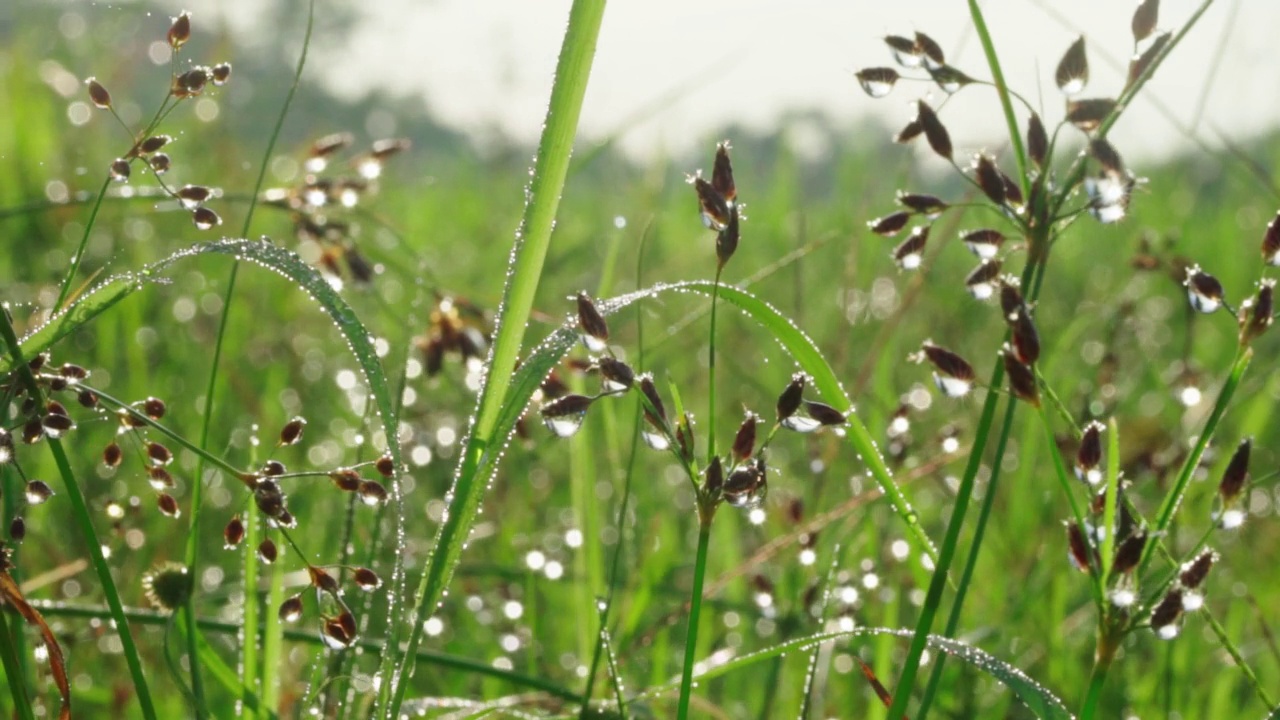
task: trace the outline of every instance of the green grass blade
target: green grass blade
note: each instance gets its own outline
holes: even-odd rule
[[[1024,195],[1029,191],[1029,179],[1027,169],[1027,158],[1009,91],[994,45],[977,0],[968,0],[970,15],[979,38],[999,97],[1018,168],[1018,176]]]
[[[19,342],[24,357],[31,358],[47,350],[59,341],[146,285],[150,278],[148,273],[143,273],[112,276],[78,297],[68,306],[41,325],[27,332]],[[0,361],[0,373],[8,373],[14,368],[11,358],[6,354]]]

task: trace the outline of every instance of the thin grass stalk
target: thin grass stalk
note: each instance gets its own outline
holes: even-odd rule
[[[678,720],[687,720],[692,687],[693,671],[696,660],[696,644],[702,600],[702,587],[704,583],[711,526],[712,512],[699,512],[699,535],[695,561],[693,583],[690,593],[690,606],[677,716]]]
[[[112,182],[111,178],[107,177],[97,195],[88,219],[79,245],[61,285],[58,297],[53,307],[53,313],[61,308],[69,295],[85,253],[89,239],[103,201]]]
[[[47,442],[67,491],[71,506],[73,521],[78,526],[88,550],[89,557],[100,582],[104,596],[111,611],[142,714],[146,720],[156,720],[155,710],[138,651],[123,611],[123,604],[102,550],[103,545],[96,533],[85,498],[75,477],[60,439],[48,437]],[[0,330],[13,366],[32,399],[39,401],[41,393],[35,378],[23,357],[19,342],[7,313],[0,308]]]
[[[12,653],[18,663],[15,671],[6,667],[6,676],[11,683],[18,679],[24,685],[31,679],[26,638],[19,625],[18,632],[12,633],[8,638],[12,645],[6,645],[4,649]],[[3,518],[13,518],[17,513],[17,500],[23,492],[21,480],[7,463],[0,471],[0,492],[2,496],[0,503],[3,509]],[[10,559],[13,566],[9,572],[14,581],[21,585],[22,574],[18,565],[20,561],[20,546],[10,547]],[[6,428],[10,423],[10,411],[13,407],[10,389],[0,400],[0,406],[4,407],[3,418]],[[6,312],[6,308],[0,307],[0,312]]]
[[[984,52],[1003,111],[1011,144],[1014,150],[1020,184],[1024,196],[1029,193],[1027,165],[1027,159],[1016,117],[1013,108],[1012,101],[994,45],[977,0],[968,0],[969,11]]]
[[[560,198],[564,184],[605,7],[604,0],[574,0],[557,68],[525,211],[510,255],[510,270],[497,319],[485,379],[467,443],[461,454],[447,520],[442,524],[414,598],[407,645],[385,656],[395,663],[394,672],[385,674],[376,714],[390,720],[399,716],[426,616],[434,610],[450,580],[476,516],[487,483],[489,470],[499,459],[491,450],[500,446],[503,440],[494,434],[520,350],[549,245]]]
[[[242,645],[240,655],[240,679],[245,701],[248,695],[261,696],[259,664],[259,645],[258,640],[262,605],[257,593],[259,570],[259,560],[256,549],[261,541],[261,524],[256,503],[250,502],[247,506],[244,519],[246,534],[243,544],[243,577],[245,602],[241,619]],[[245,702],[242,707],[242,718],[257,719],[259,714]]]
[[[719,296],[720,280],[724,265],[719,262],[715,275],[711,299],[709,341],[708,370],[708,410],[707,433],[707,455],[708,461],[716,455],[716,347],[717,308]]]
[[[314,16],[314,0],[309,1],[306,28],[301,51],[292,82],[277,118],[263,156],[245,217],[240,236],[247,238],[268,167],[287,114],[299,85],[311,38]],[[218,383],[223,345],[226,337],[240,263],[238,259],[232,265],[223,297],[222,312],[216,337],[204,397],[203,414],[198,446],[203,450],[208,449],[214,410],[214,396]],[[199,526],[203,497],[205,461],[198,456],[191,491],[190,519],[184,560],[191,576],[196,577],[199,546]],[[182,608],[193,693],[195,697],[197,718],[204,716],[204,698],[197,657],[199,638],[195,620],[194,593],[190,593]],[[252,592],[249,583],[256,582],[256,574],[246,576],[246,604],[258,602],[256,592]],[[246,641],[256,643],[257,623],[245,629],[252,629],[252,635],[246,635]],[[254,554],[251,547],[246,554]],[[254,675],[247,675],[244,679],[248,680]]]
[[[958,629],[965,597],[970,586],[984,538],[987,525],[997,492],[1001,475],[1000,462],[992,466],[970,545],[969,553],[958,584],[956,597],[951,606],[944,632],[945,637],[954,637]],[[934,698],[942,676],[946,655],[940,652],[935,661],[916,713],[917,720],[925,720]],[[1006,401],[1006,411],[1001,425],[994,452],[995,457],[1003,457],[1012,428],[1012,423],[1017,400],[1009,396]]]
[[[17,656],[18,644],[13,641],[14,636],[22,632],[22,621],[16,614],[0,616],[0,661],[3,665],[6,679],[14,705],[13,716],[21,720],[34,720],[33,713],[23,671]],[[10,617],[14,622],[12,629],[9,623]]]
[[[1097,658],[1090,676],[1090,681],[1083,706],[1078,720],[1093,720],[1097,712],[1106,678],[1114,657],[1114,652]]]
[[[275,609],[280,607],[284,600],[284,564],[278,561],[270,569],[270,583],[263,630],[262,651],[262,659],[259,689],[260,706],[267,712],[275,713],[280,704],[281,688],[280,673],[276,670],[282,666],[284,625]]]

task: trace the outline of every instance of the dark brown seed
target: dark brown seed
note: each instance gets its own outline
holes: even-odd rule
[[[846,421],[845,414],[826,404],[814,401],[805,401],[805,407],[810,417],[825,426],[837,426],[844,425]]]
[[[1093,138],[1090,143],[1090,151],[1092,155],[1102,168],[1108,173],[1120,175],[1124,173],[1124,164],[1119,154],[1109,142],[1102,138]]]
[[[758,478],[753,469],[749,468],[742,468],[730,474],[725,483],[723,491],[725,495],[731,498],[741,496],[749,492],[757,486]]]
[[[176,191],[177,197],[184,201],[191,203],[198,203],[208,199],[212,194],[211,189],[205,186],[193,185],[188,184]]]
[[[303,602],[300,596],[292,596],[281,603],[278,612],[278,617],[282,622],[291,623],[296,622],[301,616],[303,612]]]
[[[159,490],[165,488],[172,488],[176,486],[176,482],[172,476],[165,468],[153,466],[147,468],[148,477],[153,487]]]
[[[412,144],[410,140],[403,138],[378,139],[372,143],[370,152],[376,160],[384,160],[395,155],[409,150]]]
[[[716,497],[722,490],[724,483],[723,467],[719,456],[714,456],[704,472],[705,477],[704,488],[712,497]]]
[[[1269,265],[1276,266],[1280,266],[1280,212],[1279,212],[1267,226],[1261,245],[1261,251],[1264,262]]]
[[[123,454],[120,447],[117,443],[113,442],[106,446],[103,452],[103,462],[107,467],[114,468],[118,467],[121,463]]]
[[[1265,332],[1270,327],[1274,320],[1274,291],[1276,280],[1267,278],[1260,281],[1258,293],[1246,307],[1242,307],[1242,311],[1245,315],[1241,332],[1241,343],[1248,343]]]
[[[386,488],[381,484],[375,481],[369,480],[365,480],[360,483],[359,492],[362,500],[366,505],[373,506],[384,504],[387,500],[388,496]]]
[[[1245,438],[1240,443],[1231,458],[1221,480],[1218,491],[1219,495],[1225,503],[1232,501],[1240,495],[1248,483],[1249,477],[1249,466],[1251,451],[1251,438]]]
[[[143,153],[149,154],[157,151],[172,141],[172,137],[167,135],[155,135],[145,138],[139,145],[139,150]]]
[[[23,427],[23,442],[27,444],[33,444],[39,441],[44,435],[44,426],[39,418],[34,417],[26,422]]]
[[[336,579],[330,574],[324,570],[311,565],[308,569],[311,584],[319,590],[336,595],[339,589],[339,585]]]
[[[1152,612],[1150,623],[1152,627],[1157,629],[1174,624],[1182,614],[1183,603],[1182,598],[1183,594],[1181,589],[1175,588],[1170,590]]]
[[[979,155],[975,158],[974,171],[977,183],[987,197],[996,205],[1003,205],[1006,199],[1005,186],[1000,173],[991,158],[986,155]]]
[[[357,586],[361,589],[368,592],[374,591],[380,587],[382,583],[381,579],[375,572],[370,569],[362,567],[354,568],[352,577]]]
[[[86,80],[89,96],[94,105],[101,109],[109,109],[112,105],[112,100],[109,92],[103,85],[92,77]]]
[[[389,456],[383,456],[376,461],[374,466],[378,473],[387,478],[392,478],[395,474],[395,461]]]
[[[66,408],[62,403],[55,400],[51,400],[46,403],[46,414],[51,415],[58,415],[68,417],[68,412]]]
[[[1102,453],[1101,440],[1101,433],[1106,427],[1097,421],[1091,421],[1084,428],[1076,457],[1076,466],[1078,470],[1086,472],[1097,467],[1101,460]]]
[[[999,173],[1004,189],[1007,204],[1011,206],[1023,206],[1025,201],[1020,185],[1016,182],[1006,173],[1000,171]]]
[[[177,77],[176,82],[179,96],[191,96],[200,94],[209,80],[210,72],[207,68],[201,67],[196,67],[183,73]]]
[[[1134,13],[1131,23],[1131,28],[1135,43],[1142,41],[1152,33],[1157,25],[1159,12],[1159,0],[1142,0]]]
[[[1213,313],[1223,305],[1224,291],[1220,282],[1213,276],[1202,271],[1198,265],[1194,265],[1186,269],[1186,279],[1184,283],[1188,290],[1189,299],[1193,308],[1199,312],[1206,313]]]
[[[1069,553],[1070,558],[1075,568],[1083,572],[1091,572],[1090,563],[1090,553],[1087,540],[1083,531],[1078,523],[1071,522],[1066,524]]]
[[[1123,574],[1131,572],[1138,565],[1148,537],[1144,531],[1127,537],[1117,548],[1113,563],[1113,570],[1118,573]]]
[[[364,284],[370,283],[375,276],[375,268],[355,247],[349,246],[344,249],[343,258],[347,268],[354,280]],[[472,356],[479,355],[478,349],[472,349],[464,348],[463,356]],[[470,342],[470,335],[464,331],[463,337]]]
[[[1038,167],[1044,168],[1047,159],[1048,145],[1048,138],[1046,130],[1038,114],[1032,113],[1029,119],[1027,134],[1027,151],[1029,156]]]
[[[892,50],[896,61],[901,65],[908,68],[917,68],[923,63],[922,51],[914,40],[899,36],[890,35],[884,37],[884,41]]]
[[[905,211],[899,211],[868,222],[868,227],[872,232],[883,236],[890,237],[899,233],[906,225],[910,221],[912,214]]]
[[[998,260],[986,259],[965,277],[965,285],[980,299],[988,299],[992,291],[991,285],[998,279],[1003,264]],[[978,294],[977,288],[981,288],[982,294]]]
[[[143,412],[150,418],[154,420],[159,420],[164,416],[167,408],[163,401],[154,397],[150,397],[143,401],[142,406]]]
[[[917,270],[923,262],[923,253],[929,236],[930,226],[916,226],[909,236],[895,247],[891,255],[901,270]]]
[[[1022,309],[1024,304],[1023,297],[1018,286],[1015,278],[1009,278],[1001,284],[1001,305],[1006,321]]]
[[[169,155],[165,153],[155,153],[149,158],[148,162],[154,172],[159,175],[166,173],[171,167],[171,159]]]
[[[732,148],[727,140],[718,144],[715,158],[711,185],[727,202],[733,203],[736,198],[736,188],[728,151]]]
[[[855,76],[861,87],[868,96],[878,99],[886,96],[891,92],[900,76],[895,69],[887,67],[872,67],[856,71]]]
[[[808,377],[803,373],[794,373],[790,382],[779,396],[776,406],[777,417],[779,421],[787,419],[796,413],[801,406],[804,388]]]
[[[355,626],[354,617],[347,611],[338,617],[325,620],[323,628],[324,633],[335,645],[343,647],[349,647],[355,642],[356,638],[354,631]]]
[[[732,447],[733,456],[739,461],[745,460],[753,454],[757,431],[757,427],[759,420],[759,416],[749,412],[744,419],[735,436]]]
[[[166,493],[160,493],[157,498],[157,505],[162,514],[172,518],[176,518],[180,516],[180,510],[176,500],[170,495]]]
[[[69,383],[66,378],[58,377],[50,378],[50,390],[59,392],[64,390],[68,387]]]
[[[915,45],[924,56],[928,62],[935,66],[945,66],[945,55],[940,45],[931,38],[923,33],[917,31],[915,34]]]
[[[1006,238],[1000,231],[992,229],[979,229],[962,233],[960,239],[972,253],[981,258],[985,259],[994,258]]]
[[[10,539],[16,542],[20,542],[25,538],[26,528],[25,521],[23,517],[19,515],[12,518],[9,528],[9,535]]]
[[[597,360],[597,366],[603,378],[610,384],[616,387],[625,389],[629,388],[634,384],[635,376],[633,369],[625,363],[610,356],[603,356]]]
[[[332,471],[329,475],[333,483],[341,490],[348,492],[354,492],[360,489],[363,479],[355,470],[348,468],[344,468]]]
[[[118,158],[113,161],[109,167],[109,174],[112,180],[118,182],[125,182],[129,179],[131,172],[131,166],[128,160],[124,158]]]
[[[264,477],[277,477],[286,473],[286,466],[282,463],[276,460],[269,460],[264,465],[260,474]]]
[[[34,357],[28,362],[28,366],[32,373],[39,373],[40,371],[49,360],[49,353],[40,353]]]
[[[589,336],[603,342],[609,339],[609,331],[606,321],[585,291],[580,291],[576,297],[579,326],[582,331]]]
[[[432,338],[422,346],[424,356],[425,368],[428,377],[433,377],[439,373],[443,367],[444,356],[446,348],[443,341],[439,338]]]
[[[896,199],[901,204],[914,212],[934,216],[947,209],[948,203],[935,196],[930,195],[899,192]]]
[[[1002,353],[1005,371],[1009,380],[1010,392],[1017,398],[1025,401],[1036,407],[1040,407],[1040,400],[1038,386],[1033,372],[1028,366],[1019,361],[1011,349],[1007,349]]]
[[[279,446],[287,446],[295,444],[301,440],[307,422],[305,418],[299,416],[293,418],[287,422],[280,432],[279,441]]]
[[[309,157],[315,158],[331,155],[341,150],[349,145],[353,140],[353,134],[345,132],[340,132],[324,136],[314,141],[309,150]]]
[[[1026,365],[1033,365],[1039,359],[1041,347],[1037,329],[1030,315],[1024,307],[1012,315],[1010,322],[1013,348],[1019,361]]]
[[[44,415],[41,421],[45,431],[50,437],[58,437],[67,432],[75,428],[75,423],[66,414],[51,414]]]
[[[224,529],[224,547],[227,549],[235,549],[243,540],[246,533],[246,529],[239,515],[234,515],[228,522]]]
[[[1172,34],[1166,32],[1156,37],[1146,50],[1132,59],[1129,68],[1126,89],[1134,84],[1140,77],[1144,75],[1164,50],[1166,46],[1172,38]]]
[[[1055,74],[1055,81],[1061,91],[1068,96],[1074,96],[1083,90],[1089,78],[1089,70],[1084,39],[1082,35],[1070,46],[1058,64]]]
[[[653,382],[651,375],[645,374],[640,377],[639,387],[647,402],[645,413],[652,423],[660,427],[666,420],[665,408]]]
[[[170,46],[175,50],[179,49],[189,40],[191,32],[190,17],[190,13],[184,11],[173,20],[167,34],[167,40]]]
[[[269,537],[260,542],[257,549],[257,554],[261,561],[267,564],[272,564],[278,559],[278,550],[276,544]]]
[[[232,69],[230,63],[222,62],[212,67],[211,72],[212,80],[215,86],[221,86],[227,83],[231,75]]]
[[[1182,566],[1179,578],[1180,583],[1185,589],[1194,590],[1200,586],[1216,561],[1218,556],[1213,550],[1205,549],[1196,558]]]
[[[0,466],[6,465],[14,460],[14,447],[12,434],[7,430],[0,426]]]
[[[85,389],[81,389],[77,395],[77,400],[83,407],[90,408],[94,408],[98,406],[99,402],[99,398],[97,394],[92,391]]]
[[[740,241],[740,219],[738,207],[735,203],[730,208],[730,215],[728,225],[718,232],[716,242],[716,251],[719,267],[723,267],[736,251]]]
[[[709,183],[700,177],[694,177],[693,182],[698,199],[700,212],[703,224],[710,229],[718,231],[725,229],[730,221],[729,205],[723,196]]]
[[[25,490],[25,497],[29,505],[38,505],[42,504],[55,494],[48,484],[41,480],[30,480],[26,483]]]
[[[949,66],[931,67],[927,70],[931,77],[941,90],[949,94],[957,92],[965,86],[972,83],[974,79],[956,68]]]
[[[934,111],[928,104],[921,100],[917,102],[918,113],[917,120],[921,125],[927,140],[932,149],[939,155],[950,160],[953,156],[953,149],[949,133]]]
[[[1066,119],[1082,131],[1091,132],[1099,127],[1102,121],[1114,111],[1117,105],[1116,100],[1106,99],[1088,99],[1069,102]]]
[[[223,219],[214,211],[202,206],[194,210],[192,214],[193,222],[198,229],[203,230],[208,230],[221,224]]]
[[[925,341],[921,346],[921,350],[925,358],[934,366],[936,370],[944,375],[966,382],[972,382],[975,376],[972,366],[958,354],[936,345],[929,341]]]
[[[676,439],[682,456],[687,460],[692,460],[694,454],[695,444],[695,437],[692,430],[692,419],[687,410],[682,416],[676,427]]]
[[[172,461],[173,457],[171,451],[165,446],[156,442],[149,442],[146,448],[147,454],[153,463],[160,465],[167,465]]]
[[[900,144],[904,144],[913,140],[923,132],[924,128],[918,118],[911,121],[893,137],[893,142]]]
[[[278,518],[285,508],[285,497],[277,482],[270,479],[260,479],[254,487],[254,499],[257,506],[267,517]]]
[[[540,411],[543,417],[554,418],[576,415],[585,412],[593,401],[593,398],[584,395],[571,394],[562,397],[543,405]]]

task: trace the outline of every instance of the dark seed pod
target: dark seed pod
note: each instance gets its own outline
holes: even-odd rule
[[[1025,306],[1010,316],[1009,324],[1011,329],[1012,345],[1018,361],[1026,365],[1032,365],[1039,359],[1041,347],[1037,329]]]
[[[375,481],[369,480],[365,480],[360,483],[359,493],[362,500],[366,505],[373,506],[382,505],[387,501],[388,495],[385,487],[381,484]]]
[[[109,165],[109,174],[112,180],[116,182],[125,182],[129,179],[131,172],[131,166],[128,160],[124,158],[118,158]]]
[[[738,206],[735,204],[730,207],[729,221],[726,227],[718,231],[716,242],[716,251],[719,267],[722,268],[735,253],[740,241],[740,217]]]
[[[606,384],[606,390],[612,392],[628,389],[635,383],[635,374],[632,368],[625,363],[610,356],[603,356],[597,360],[597,366]]]
[[[586,335],[598,341],[603,345],[610,337],[607,323],[585,291],[580,291],[576,297],[579,326]]]
[[[0,466],[3,466],[13,461],[15,451],[12,433],[0,426]]]
[[[1089,79],[1089,70],[1084,39],[1082,35],[1070,46],[1058,64],[1055,74],[1055,81],[1061,91],[1069,97],[1076,95],[1083,90]]]
[[[308,566],[308,572],[312,586],[321,591],[333,594],[337,594],[339,587],[337,580],[330,574],[323,569],[313,566]]]
[[[1001,287],[1000,298],[1002,311],[1007,321],[1016,313],[1020,312],[1024,305],[1024,300],[1017,282],[1016,278],[1009,277],[1001,283]]]
[[[90,76],[86,81],[90,98],[94,105],[101,109],[109,109],[112,105],[112,101],[111,96],[107,89],[98,81],[94,78]]]
[[[917,31],[915,34],[915,45],[923,55],[926,63],[932,67],[940,67],[945,65],[945,56],[941,46],[934,40],[923,33]]]
[[[375,462],[374,467],[379,474],[386,478],[394,477],[396,468],[393,458],[384,455]]]
[[[912,217],[911,213],[903,211],[899,211],[868,222],[868,227],[872,232],[883,236],[890,237],[899,233],[906,225]]]
[[[593,398],[584,395],[570,394],[552,401],[542,406],[540,412],[544,418],[554,418],[577,415],[585,412],[593,401]]]
[[[754,470],[750,468],[741,468],[730,474],[725,483],[723,490],[725,496],[732,504],[735,498],[746,494],[752,491],[758,483],[758,479]]]
[[[349,612],[344,612],[336,618],[326,619],[323,626],[323,632],[328,642],[335,647],[346,648],[350,647],[357,639],[354,616]]]
[[[154,172],[158,175],[162,175],[168,171],[171,167],[171,159],[169,155],[165,153],[154,153],[148,160],[148,162]]]
[[[45,415],[41,420],[45,432],[49,437],[56,438],[60,437],[71,430],[75,428],[75,423],[65,414],[50,413]]]
[[[189,40],[191,32],[190,17],[190,13],[184,11],[173,20],[167,34],[167,40],[171,48],[175,50],[179,49]]]
[[[301,616],[303,612],[303,602],[301,596],[294,595],[282,602],[278,610],[278,617],[282,622],[289,623],[296,622]]]
[[[286,473],[287,470],[284,464],[276,460],[268,460],[263,466],[260,475],[264,477],[277,477]]]
[[[705,479],[704,484],[705,491],[713,498],[719,495],[724,485],[724,476],[723,467],[719,456],[714,456],[704,472]]]
[[[1120,175],[1124,174],[1124,164],[1122,158],[1111,143],[1102,138],[1095,138],[1090,141],[1090,153],[1099,164],[1104,171],[1111,174]]]
[[[1004,187],[1005,199],[1005,203],[1010,206],[1015,207],[1024,206],[1025,200],[1020,185],[1016,182],[1007,174],[999,170],[999,176]]]
[[[23,442],[27,444],[34,444],[44,437],[45,431],[45,427],[42,423],[40,418],[33,417],[23,425]]]
[[[935,217],[948,208],[948,203],[937,197],[932,195],[898,192],[896,200],[901,204],[914,212]]]
[[[175,487],[176,483],[173,477],[165,468],[157,466],[152,466],[147,468],[148,480],[154,489],[161,491]]]
[[[679,420],[676,427],[676,436],[677,444],[680,449],[680,455],[687,460],[692,460],[695,448],[695,437],[692,430],[692,416],[686,411]]]
[[[974,171],[977,183],[989,200],[996,205],[1004,205],[1006,197],[1005,185],[998,170],[991,158],[984,154],[975,156]]]
[[[1091,572],[1090,561],[1090,549],[1084,532],[1078,523],[1071,522],[1066,524],[1066,528],[1068,543],[1069,557],[1074,567],[1081,572]]]
[[[300,416],[293,418],[285,424],[280,433],[279,438],[279,446],[288,446],[293,445],[300,441],[307,423],[306,419]]]
[[[967,85],[973,83],[974,79],[956,68],[949,66],[941,66],[937,67],[930,67],[928,71],[931,77],[941,90],[949,94],[954,94]]]
[[[1091,132],[1099,127],[1102,121],[1116,109],[1117,104],[1115,100],[1109,99],[1087,99],[1072,102],[1068,104],[1066,119],[1083,132]]]
[[[1249,469],[1251,450],[1251,438],[1246,438],[1239,443],[1231,458],[1220,482],[1218,493],[1221,499],[1226,503],[1232,502],[1243,492],[1250,478]]]
[[[884,37],[884,41],[891,49],[897,62],[905,68],[918,68],[924,63],[924,57],[921,49],[914,40],[899,36],[891,35]]]
[[[756,439],[759,416],[748,411],[735,436],[732,447],[733,457],[742,462],[752,455]]]
[[[208,68],[197,66],[175,77],[173,92],[176,97],[188,97],[200,94],[210,79],[210,72]]]
[[[1261,245],[1261,253],[1265,263],[1272,266],[1280,266],[1280,212],[1279,212],[1267,226]]]
[[[901,270],[910,271],[918,269],[923,264],[923,252],[926,246],[930,231],[930,226],[916,226],[912,231],[910,235],[895,247],[891,254],[895,262]]]
[[[385,160],[396,155],[407,151],[411,148],[412,144],[410,140],[405,138],[387,138],[374,141],[371,145],[370,151],[373,157],[378,160]]]
[[[47,415],[54,415],[66,417],[69,417],[66,407],[60,402],[56,400],[50,400],[46,402],[45,411]]]
[[[37,355],[28,361],[28,367],[33,374],[41,372],[41,370],[49,360],[49,353],[45,352]]]
[[[785,420],[795,414],[801,406],[804,388],[808,377],[803,373],[794,373],[790,382],[779,396],[776,405],[777,417],[779,421]]]
[[[972,389],[975,374],[971,365],[956,353],[938,346],[927,340],[921,345],[921,353],[935,368],[934,381],[940,392],[949,397],[962,397]]]
[[[1153,40],[1145,51],[1131,59],[1126,85],[1126,89],[1134,84],[1152,65],[1164,50],[1166,46],[1172,38],[1172,33],[1166,32],[1158,36]]]
[[[172,518],[178,518],[181,513],[177,501],[172,496],[167,493],[160,493],[157,498],[157,505],[162,514]]]
[[[1198,265],[1194,265],[1186,269],[1186,278],[1184,282],[1192,308],[1199,312],[1207,314],[1215,312],[1223,305],[1224,297],[1224,291],[1220,282],[1213,276],[1202,271]]]
[[[896,134],[893,138],[893,142],[900,144],[904,144],[910,142],[924,132],[924,125],[917,119],[913,119]]]
[[[246,529],[239,515],[234,515],[228,522],[224,529],[224,548],[229,550],[237,548],[245,537]]]
[[[285,496],[277,482],[270,479],[263,478],[257,481],[254,487],[254,500],[259,509],[269,518],[278,518],[285,508]]]
[[[1142,0],[1132,17],[1131,28],[1135,43],[1140,42],[1148,37],[1154,30],[1158,21],[1159,7],[1159,0]]]
[[[1174,625],[1181,616],[1183,607],[1183,594],[1181,589],[1175,588],[1170,590],[1152,612],[1150,623],[1153,629],[1158,629]]]
[[[347,492],[355,492],[359,490],[363,479],[355,470],[348,468],[343,468],[330,472],[329,476],[336,487]]]
[[[992,229],[979,229],[962,233],[960,239],[973,254],[982,259],[990,259],[995,257],[1006,238],[1000,231]]]
[[[873,67],[862,69],[856,72],[855,76],[864,92],[870,97],[876,99],[887,96],[893,89],[900,76],[895,69],[887,67]]]
[[[276,544],[270,538],[266,538],[259,543],[257,550],[257,554],[260,560],[266,564],[273,564],[278,558],[278,550]]]
[[[1006,374],[1009,380],[1010,392],[1017,398],[1025,401],[1036,407],[1040,407],[1040,400],[1038,386],[1034,374],[1030,368],[1018,360],[1012,349],[1006,348],[1002,354]]]
[[[176,191],[176,196],[182,201],[185,207],[192,208],[211,197],[212,191],[209,187],[197,185],[192,185],[188,184]]]
[[[12,518],[8,531],[10,539],[16,542],[20,542],[25,538],[26,528],[25,519],[19,515]]]
[[[651,375],[645,374],[640,377],[639,387],[649,406],[645,408],[645,413],[650,422],[660,427],[666,422],[665,408],[653,382]]]
[[[228,82],[232,72],[232,66],[228,62],[223,62],[213,66],[210,73],[213,84],[220,87]]]
[[[725,229],[730,221],[729,205],[723,196],[709,183],[700,177],[694,177],[693,182],[698,198],[701,217],[704,225],[708,228],[717,231]]]
[[[1032,113],[1028,121],[1027,140],[1027,151],[1028,155],[1037,167],[1044,168],[1047,160],[1048,144],[1048,136],[1044,125],[1038,114]]]
[[[949,160],[953,158],[953,148],[948,131],[939,119],[935,112],[928,104],[921,100],[917,102],[918,113],[917,120],[921,126],[928,142],[935,153]]]
[[[986,259],[965,277],[965,284],[971,295],[980,300],[988,300],[995,292],[996,285],[1002,268],[1001,260]]]
[[[1266,332],[1274,321],[1274,297],[1275,279],[1265,278],[1259,282],[1259,289],[1255,297],[1242,304],[1241,311],[1241,329],[1240,338],[1242,344],[1246,344]]]
[[[376,590],[381,586],[382,582],[380,578],[373,570],[362,567],[358,567],[353,570],[352,578],[356,585],[362,590],[369,592]]]
[[[1200,553],[1197,557],[1183,565],[1179,577],[1179,582],[1186,590],[1194,590],[1201,585],[1218,558],[1217,553],[1208,548]]]
[[[214,211],[206,207],[201,206],[195,209],[192,214],[193,223],[199,230],[208,230],[214,227],[221,225],[222,221],[221,217]]]
[[[1126,574],[1134,570],[1139,562],[1147,540],[1145,531],[1127,537],[1119,546],[1116,551],[1113,563],[1113,569],[1116,573]]]
[[[173,457],[171,451],[165,446],[156,442],[149,442],[146,447],[146,451],[148,456],[152,462],[158,465],[166,465],[173,461]]]
[[[1102,457],[1101,434],[1105,429],[1104,425],[1097,421],[1091,421],[1084,428],[1076,457],[1075,470],[1078,478],[1087,482],[1091,485],[1096,485],[1103,479],[1097,469]]]
[[[736,196],[736,189],[729,154],[731,146],[727,140],[718,144],[714,162],[713,174],[711,182],[712,186],[727,203],[734,203]]]
[[[826,404],[814,401],[806,401],[804,405],[809,416],[820,423],[825,426],[840,426],[846,424],[846,418],[845,414]]]
[[[106,446],[103,452],[103,462],[107,467],[116,468],[121,464],[123,455],[122,450],[117,443],[113,442]]]
[[[98,395],[93,391],[86,389],[82,389],[77,394],[77,400],[84,408],[94,408],[98,406],[100,400]]]
[[[173,138],[167,135],[154,135],[146,138],[139,144],[139,151],[145,154],[150,154],[159,150],[171,142]]]
[[[41,505],[54,495],[54,492],[48,484],[40,480],[30,480],[26,483],[25,490],[25,496],[26,500],[29,505]]]

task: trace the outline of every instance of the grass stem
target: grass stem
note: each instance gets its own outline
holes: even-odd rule
[[[699,531],[692,587],[690,593],[690,605],[677,716],[678,720],[687,720],[693,681],[693,672],[696,661],[696,644],[702,600],[702,588],[704,583],[711,526],[712,512],[699,512]]]

